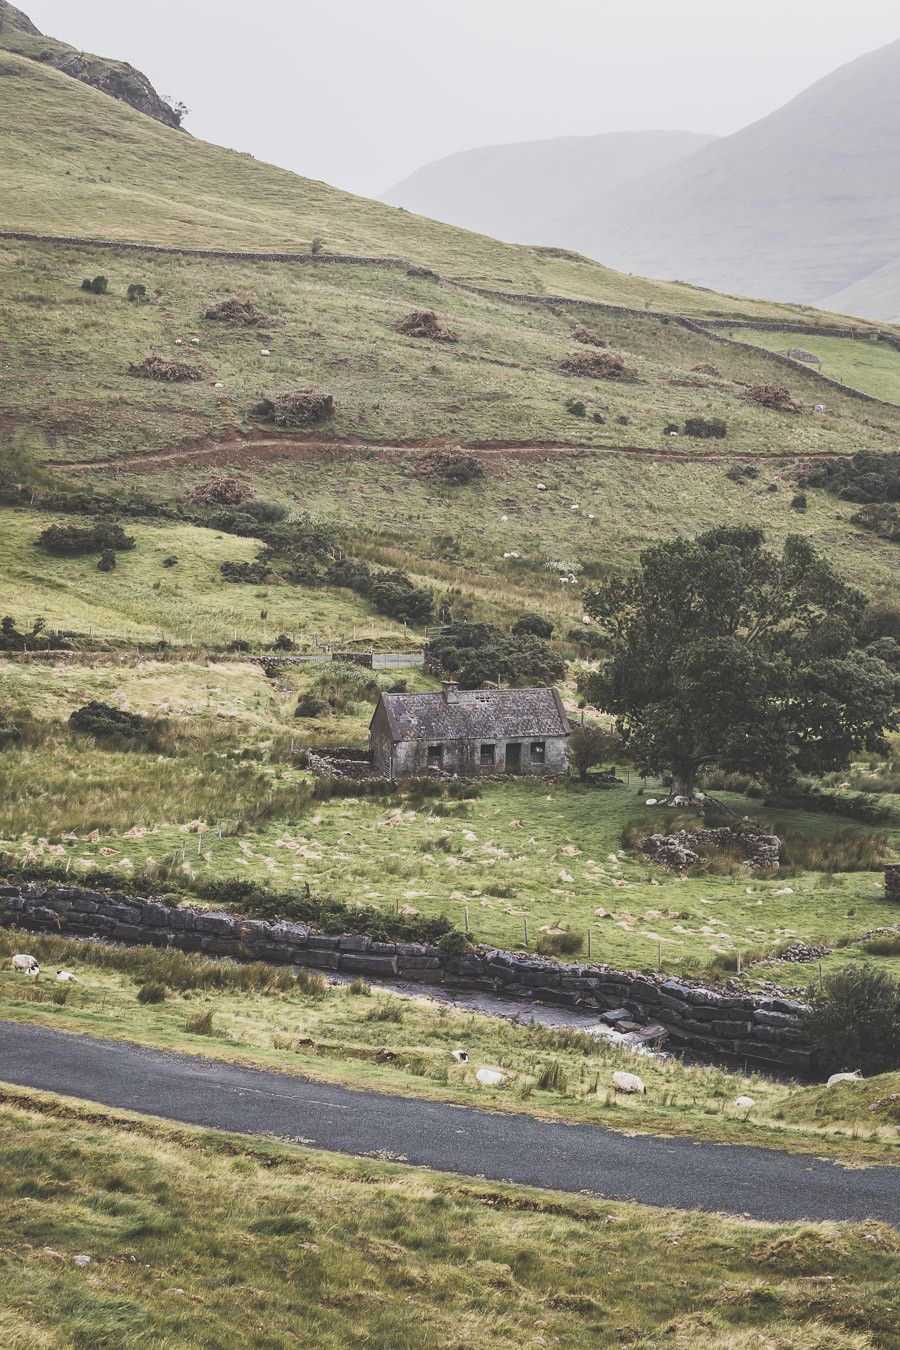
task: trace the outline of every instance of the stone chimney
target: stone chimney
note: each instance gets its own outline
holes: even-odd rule
[[[450,705],[458,703],[459,699],[459,688],[457,683],[452,680],[442,680],[442,693],[446,704]]]

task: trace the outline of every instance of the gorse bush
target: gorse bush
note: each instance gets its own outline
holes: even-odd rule
[[[105,551],[126,551],[135,548],[135,539],[125,534],[121,525],[112,521],[102,521],[88,528],[79,528],[73,525],[51,525],[37,537],[36,545],[45,552],[54,556],[69,557],[83,556]]]
[[[697,416],[685,420],[684,427],[685,435],[696,438],[724,438],[727,434],[727,425],[721,418],[708,418]]]
[[[92,701],[70,714],[69,725],[72,730],[90,735],[101,741],[109,739],[146,743],[160,731],[163,724],[154,722],[140,715],[116,708],[98,701]]]
[[[900,982],[884,969],[865,963],[859,966],[848,965],[828,975],[819,990],[813,994],[810,1010],[805,1020],[807,1032],[823,1073],[858,1070],[865,1074],[875,1074],[897,1070],[900,1066]]]

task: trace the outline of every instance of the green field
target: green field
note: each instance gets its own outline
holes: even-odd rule
[[[726,327],[716,330],[729,338],[754,344],[782,355],[788,355],[791,350],[800,348],[820,357],[821,373],[848,386],[891,402],[900,403],[900,352],[887,344],[874,342],[865,337],[865,325],[860,325],[861,337],[856,339],[772,332],[747,328],[733,329]]]
[[[763,1225],[472,1182],[367,1160],[353,1161],[266,1141],[248,1140],[76,1105],[51,1096],[4,1089],[0,1120],[2,1202],[9,1215],[0,1260],[0,1335],[9,1350],[154,1344],[182,1348],[231,1344],[238,1324],[244,1344],[276,1348],[310,1342],[329,1348],[355,1343],[407,1348],[534,1345],[605,1346],[705,1346],[737,1350],[765,1344],[775,1350],[859,1350],[892,1344],[898,1332],[892,1289],[898,1250],[897,1235],[884,1225]],[[76,1266],[75,1255],[90,1255],[90,1264]]]

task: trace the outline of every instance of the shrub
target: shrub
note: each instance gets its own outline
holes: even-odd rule
[[[191,1034],[211,1036],[219,1034],[214,1022],[214,1017],[212,1009],[208,1009],[186,1020],[184,1024],[184,1030]]]
[[[721,418],[708,418],[698,416],[686,419],[684,425],[684,431],[687,436],[698,438],[724,438],[727,434],[727,425]]]
[[[420,266],[412,266],[406,270],[406,276],[414,278],[438,281],[440,279],[438,273],[426,267]]]
[[[437,315],[434,310],[414,310],[396,321],[394,325],[395,331],[407,336],[443,343],[455,343],[459,340],[456,334],[442,327]]]
[[[313,255],[318,255],[323,251],[324,245],[324,240],[318,236],[314,236],[311,241],[310,250]]]
[[[233,583],[260,584],[265,582],[270,570],[267,564],[258,560],[253,562],[226,560],[220,564],[219,570],[223,580]]]
[[[429,590],[416,586],[406,574],[399,570],[372,574],[368,595],[377,611],[400,621],[413,624],[427,624],[433,613],[433,596]]]
[[[81,289],[98,295],[102,295],[108,293],[108,278],[102,275],[98,275],[92,279],[87,278],[82,282]]]
[[[475,456],[458,451],[433,450],[419,456],[414,460],[410,472],[414,477],[455,485],[463,485],[484,476],[484,467]]]
[[[250,299],[233,296],[224,300],[210,304],[205,313],[204,317],[209,320],[227,323],[238,326],[264,326],[270,324],[272,320]]]
[[[452,931],[439,938],[437,945],[444,956],[452,958],[461,956],[474,951],[474,946],[467,935],[459,931]]]
[[[100,558],[97,565],[98,570],[102,572],[108,572],[116,568],[116,553],[111,549],[104,549],[101,554]]]
[[[552,638],[553,630],[553,624],[535,612],[525,612],[516,619],[512,626],[511,631],[513,635],[518,636],[529,634],[547,641]]]
[[[586,417],[586,407],[583,401],[569,398],[566,402],[565,406],[567,411],[572,415],[581,418]]]
[[[794,495],[791,502],[791,508],[798,511],[805,511],[808,505],[806,493],[801,492]]]
[[[141,283],[131,283],[127,289],[127,298],[129,302],[136,303],[145,303],[147,299],[147,289],[145,285]]]
[[[425,649],[426,666],[433,673],[452,673],[462,688],[478,688],[487,682],[505,679],[512,685],[520,687],[551,685],[562,679],[565,672],[565,662],[541,639],[530,634],[508,635],[492,625],[464,622],[448,624],[443,632],[429,642]]]
[[[317,718],[330,712],[330,706],[327,700],[311,692],[301,695],[296,706],[294,717],[299,718]]]
[[[355,996],[362,996],[366,997],[371,996],[372,991],[370,986],[361,977],[355,977],[347,988],[348,994]]]
[[[148,741],[155,727],[154,723],[140,715],[122,710],[98,701],[92,701],[73,712],[69,718],[69,726],[75,731],[90,735],[98,739],[119,738],[131,741]]]
[[[92,527],[80,528],[73,525],[53,525],[44,530],[35,541],[37,546],[45,552],[54,556],[69,557],[83,556],[98,552],[111,551],[126,551],[135,548],[135,539],[125,534],[121,525],[111,521],[102,521]]]
[[[575,351],[570,353],[560,361],[560,367],[567,373],[582,377],[611,380],[630,381],[636,378],[637,372],[626,365],[624,357],[617,353],[606,351],[595,351]]]
[[[574,955],[582,950],[584,943],[584,934],[566,931],[555,933],[545,933],[541,935],[536,944],[536,952],[541,955],[551,956]]]
[[[865,1074],[875,1074],[897,1070],[900,1066],[900,982],[885,970],[868,963],[860,965],[848,965],[827,975],[820,989],[813,994],[810,1010],[806,1017],[806,1030],[823,1073],[858,1069]]]
[[[253,488],[243,477],[222,471],[214,471],[190,488],[184,495],[186,501],[195,504],[218,506],[231,506],[247,503],[254,498]]]
[[[614,731],[596,723],[587,722],[574,728],[569,738],[568,746],[569,762],[577,771],[582,782],[587,781],[589,770],[599,765],[612,762],[616,755],[621,754],[622,748],[621,740]]]
[[[399,1023],[403,1022],[404,1009],[398,1000],[388,999],[379,1002],[367,1012],[365,1020],[372,1022],[386,1022]]]
[[[250,409],[250,416],[261,421],[268,421],[283,428],[296,428],[319,424],[334,415],[334,396],[310,390],[299,390],[278,395],[273,399],[264,399]]]
[[[287,634],[281,633],[275,638],[272,644],[272,649],[278,651],[289,652],[295,650],[295,643]]]
[[[137,1001],[141,1004],[149,1005],[158,1004],[164,1001],[168,992],[165,984],[159,981],[153,980],[142,984],[138,992]]]
[[[226,650],[232,652],[248,652],[252,649],[250,642],[244,639],[234,639],[227,645]]]
[[[858,503],[877,503],[900,502],[900,450],[888,453],[863,451],[854,455],[824,462],[810,470],[801,481],[801,486],[821,487],[833,495]]]
[[[860,945],[867,954],[878,956],[900,956],[900,932],[878,934],[871,938],[863,941]]]
[[[129,366],[129,373],[142,378],[148,378],[170,383],[197,382],[207,377],[208,372],[203,368],[186,361],[170,359],[157,352]]]
[[[900,513],[895,503],[870,503],[863,506],[850,517],[851,522],[871,531],[880,537],[895,542],[900,542]]]
[[[729,466],[725,475],[729,480],[740,483],[758,478],[758,470],[754,465],[740,464]]]
[[[12,617],[6,615],[0,622],[0,651],[11,651],[65,649],[68,645],[65,640],[46,633],[46,621],[41,617],[34,621],[30,632],[21,633]]]

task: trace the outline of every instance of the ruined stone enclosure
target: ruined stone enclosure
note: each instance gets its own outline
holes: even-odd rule
[[[440,693],[386,693],[381,696],[370,726],[370,747],[374,769],[388,779],[414,777],[439,771],[468,778],[509,774],[539,776],[563,775],[568,769],[567,744],[569,725],[558,691],[554,688],[460,690],[454,682],[446,681]]]

